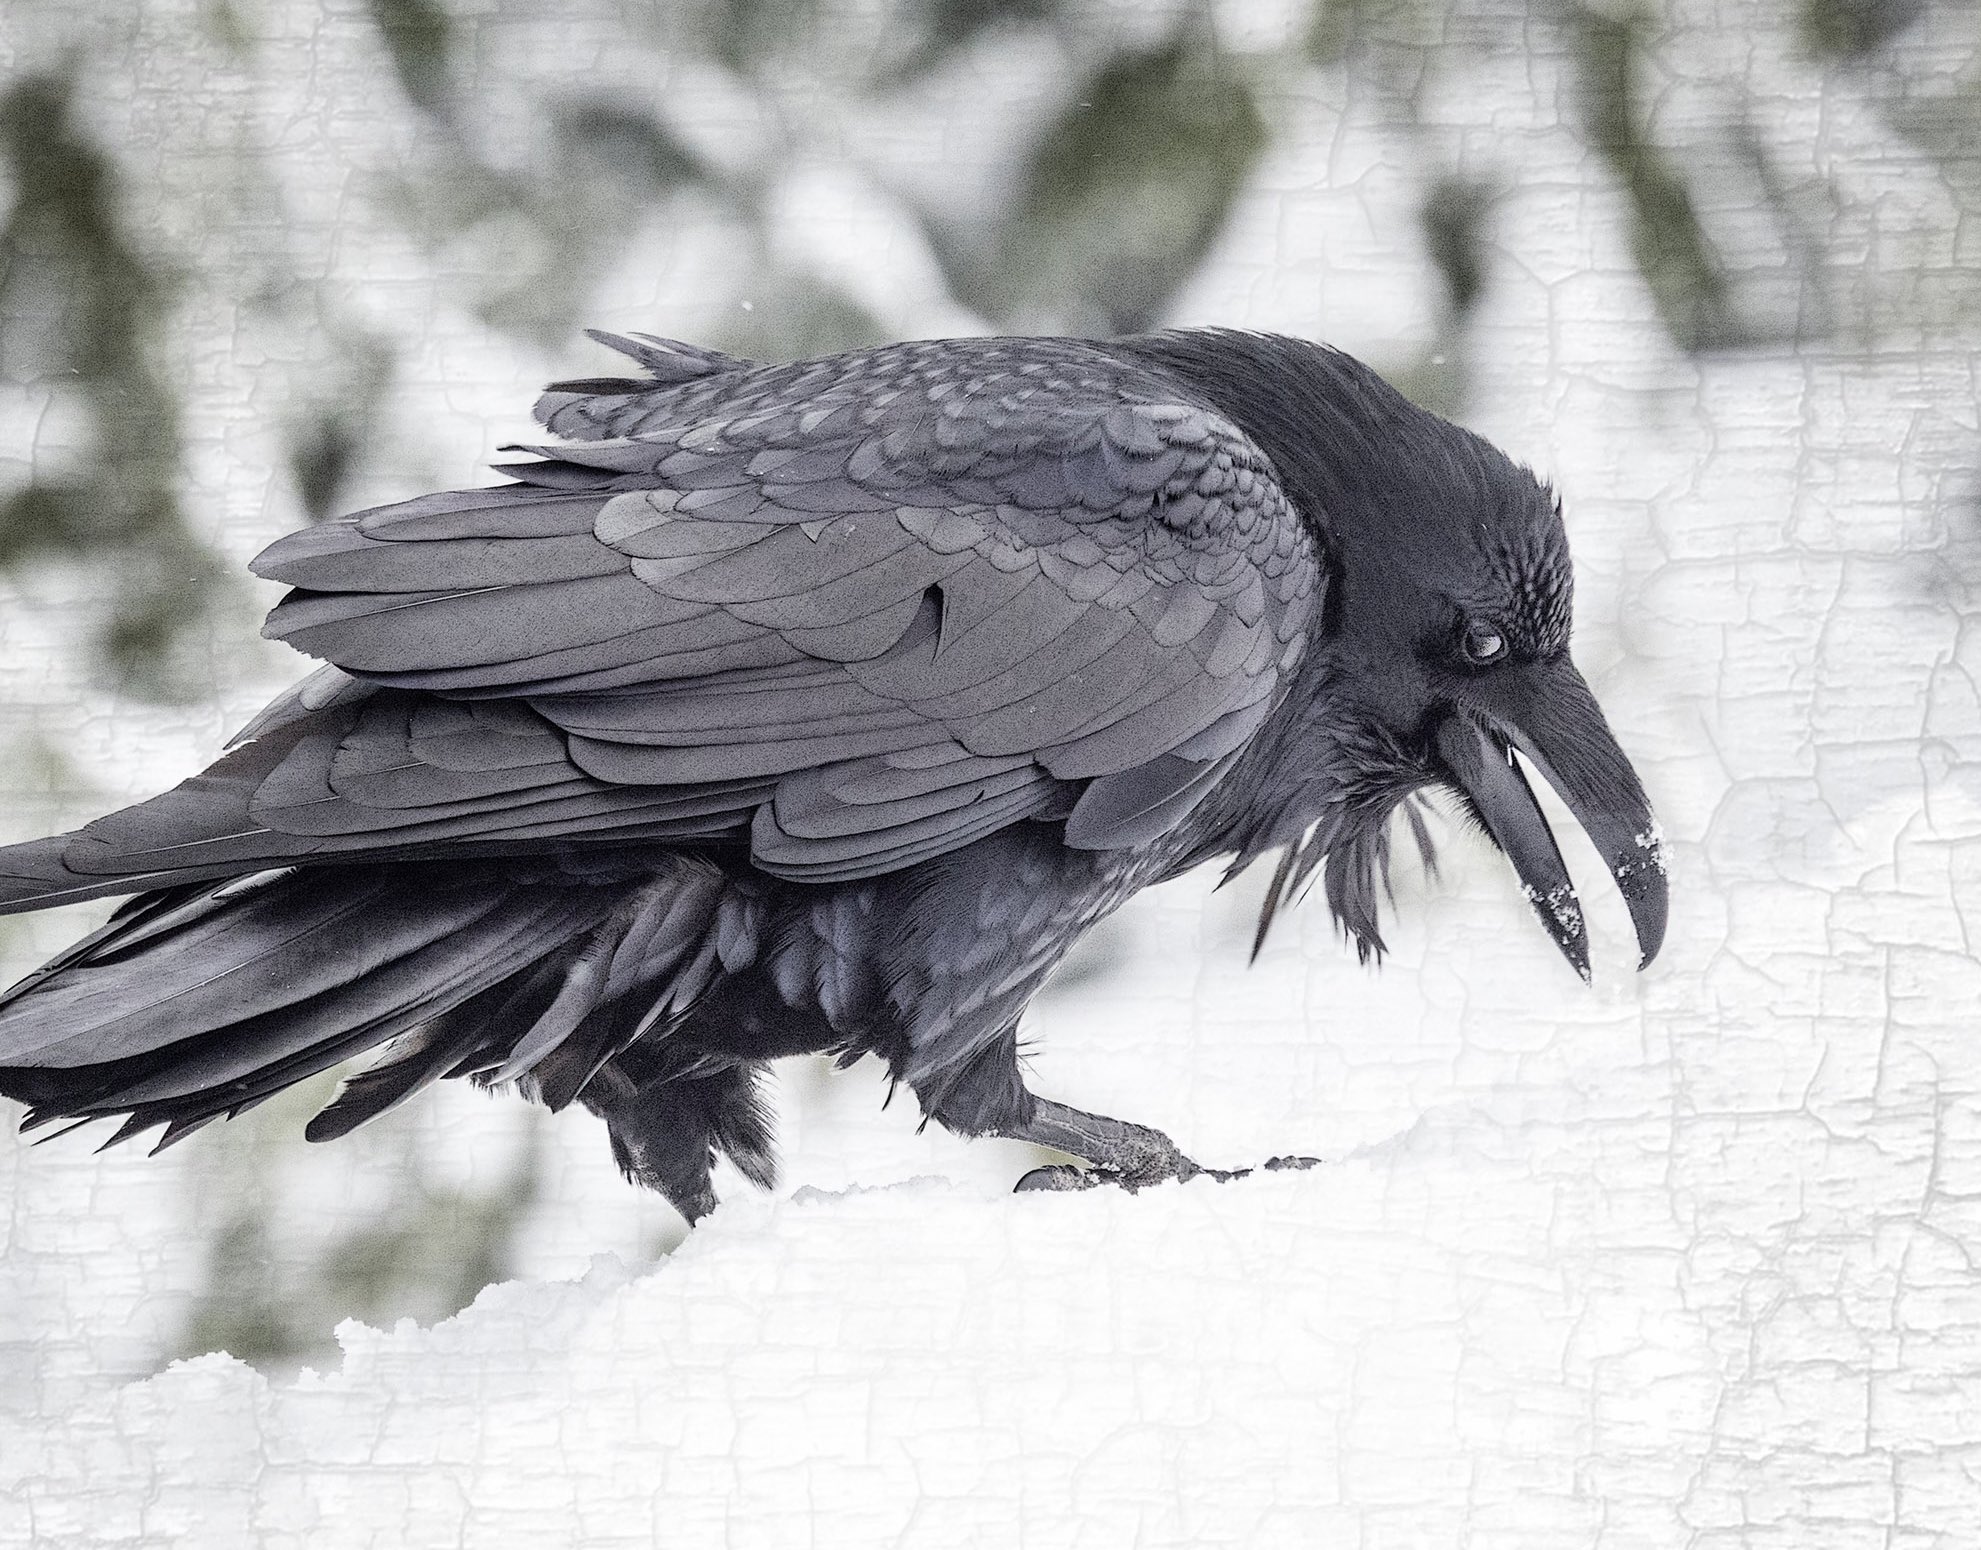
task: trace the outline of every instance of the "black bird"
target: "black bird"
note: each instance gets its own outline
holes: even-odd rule
[[[918,342],[769,366],[661,339],[600,336],[646,373],[553,384],[536,409],[556,441],[501,469],[514,483],[422,498],[292,534],[261,554],[254,571],[291,586],[265,630],[329,664],[265,709],[217,764],[168,793],[59,837],[0,849],[0,912],[130,893],[109,923],[0,997],[0,1091],[32,1106],[23,1124],[125,1115],[116,1139],[162,1124],[161,1146],[367,1050],[385,1048],[307,1128],[335,1138],[441,1076],[514,1084],[555,1110],[577,1099],[605,1119],[620,1167],[695,1218],[710,1209],[714,1153],[767,1181],[771,1143],[756,1087],[764,1061],[804,1051],[876,1056],[951,1131],[1038,1141],[1091,1164],[1037,1181],[1141,1183],[1202,1172],[1161,1133],[1036,1098],[1021,1079],[1016,1027],[1029,999],[1078,936],[1140,889],[1208,861],[1280,857],[1259,927],[1319,869],[1334,916],[1365,958],[1377,953],[1391,818],[1427,787],[1447,788],[1508,856],[1545,929],[1586,979],[1585,927],[1571,883],[1513,749],[1554,784],[1616,876],[1648,963],[1665,930],[1664,852],[1641,786],[1569,656],[1571,573],[1557,502],[1534,477],[1481,439],[1414,406],[1350,356],[1283,336],[1183,330],[1110,342],[1016,338]]]

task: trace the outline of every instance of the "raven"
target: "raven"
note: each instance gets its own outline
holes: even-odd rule
[[[1575,891],[1514,750],[1552,783],[1611,868],[1649,963],[1666,923],[1665,852],[1641,786],[1569,656],[1571,573],[1558,503],[1537,478],[1478,437],[1415,406],[1348,354],[1270,334],[1191,329],[1123,339],[986,338],[904,343],[788,364],[762,364],[659,338],[598,335],[645,374],[553,383],[535,412],[556,440],[498,468],[512,483],[422,497],[288,535],[257,557],[255,573],[290,586],[264,630],[328,664],[267,707],[204,774],[68,835],[0,848],[0,912],[133,894],[105,925],[0,997],[0,1092],[31,1105],[23,1125],[124,1115],[113,1141],[162,1124],[161,1146],[368,1050],[383,1049],[306,1128],[310,1139],[336,1138],[442,1076],[511,1084],[555,1110],[577,1100],[604,1118],[620,1168],[695,1219],[711,1209],[714,1155],[767,1183],[772,1149],[757,1084],[766,1061],[804,1051],[876,1057],[951,1131],[1026,1139],[1072,1155],[1093,1170],[1042,1170],[1035,1184],[1142,1183],[1204,1172],[1159,1132],[1038,1098],[1022,1082],[1016,1028],[1029,999],[1078,937],[1137,891],[1206,862],[1279,857],[1258,930],[1319,871],[1335,918],[1366,959],[1376,954],[1392,817],[1428,788],[1446,788],[1508,857],[1545,930],[1586,979],[1586,933]]]

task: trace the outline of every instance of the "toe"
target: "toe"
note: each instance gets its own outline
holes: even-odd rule
[[[1056,1165],[1033,1169],[1022,1177],[1014,1187],[1014,1192],[1060,1192],[1079,1191],[1095,1187],[1101,1181],[1094,1173],[1069,1165]]]

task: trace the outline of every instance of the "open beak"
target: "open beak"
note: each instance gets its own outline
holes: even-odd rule
[[[1585,982],[1590,978],[1587,936],[1581,905],[1553,836],[1511,751],[1518,748],[1564,800],[1609,868],[1631,914],[1641,952],[1640,969],[1652,962],[1663,943],[1668,909],[1667,865],[1660,831],[1632,767],[1616,743],[1592,694],[1575,669],[1564,661],[1533,667],[1496,685],[1491,700],[1447,713],[1436,733],[1437,752],[1515,870],[1546,931]]]

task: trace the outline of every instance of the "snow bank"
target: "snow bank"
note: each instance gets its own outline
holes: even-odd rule
[[[434,1329],[342,1327],[343,1370],[277,1385],[225,1355],[185,1362],[51,1424],[0,1429],[0,1544],[39,1546],[725,1546],[1430,1546],[1971,1546],[1981,1465],[1981,1317],[1969,1263],[1947,1229],[1981,1194],[1981,1127],[1972,1120],[1934,1155],[1935,1111],[1928,1103],[1870,1147],[1793,1112],[1728,1119],[1681,1145],[1668,1115],[1616,1126],[1431,1122],[1386,1148],[1307,1174],[1066,1197],[993,1198],[943,1182],[728,1204],[663,1266],[637,1279],[603,1259],[581,1283],[500,1285]]]

